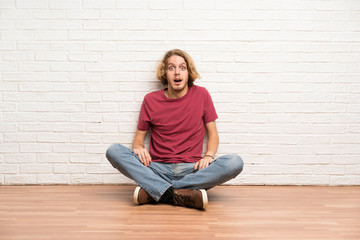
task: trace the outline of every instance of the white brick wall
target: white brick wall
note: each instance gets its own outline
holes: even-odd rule
[[[134,1],[114,0],[0,0],[0,184],[107,184],[132,182],[112,168],[104,156],[107,147],[115,141],[130,145],[136,126],[139,108],[144,94],[162,87],[155,78],[156,63],[168,49],[182,48],[192,55],[202,76],[197,84],[208,88],[213,97],[219,116],[218,125],[221,141],[218,154],[236,153],[242,156],[246,164],[243,173],[229,184],[360,185],[360,3],[356,0],[292,0],[288,1],[182,0],[171,1],[159,0],[138,0]]]

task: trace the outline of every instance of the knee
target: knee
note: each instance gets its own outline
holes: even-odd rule
[[[244,162],[240,156],[235,154],[231,154],[227,156],[229,157],[228,162],[228,163],[231,168],[235,170],[239,173],[242,172],[244,166]]]
[[[112,164],[118,157],[116,156],[118,156],[126,149],[127,149],[126,147],[120,144],[117,143],[115,144],[110,145],[106,152],[106,157]]]
[[[112,157],[110,156],[113,156],[115,152],[117,152],[120,146],[120,144],[113,144],[109,146],[106,152],[106,156],[108,159]]]

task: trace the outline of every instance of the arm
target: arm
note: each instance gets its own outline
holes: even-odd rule
[[[132,145],[133,152],[137,155],[139,159],[146,167],[150,164],[151,160],[151,157],[144,145],[145,138],[147,134],[147,131],[145,131],[137,130],[135,136],[133,140]]]
[[[205,157],[200,160],[196,163],[194,168],[195,170],[199,168],[199,170],[200,170],[207,167],[211,164],[214,159],[212,157],[216,154],[219,143],[219,138],[217,130],[215,121],[211,121],[213,122],[206,123],[206,125],[205,125],[208,135],[207,149],[206,152]]]

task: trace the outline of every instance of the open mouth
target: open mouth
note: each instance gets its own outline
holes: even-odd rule
[[[175,83],[179,83],[183,80],[179,79],[175,79],[174,81]]]

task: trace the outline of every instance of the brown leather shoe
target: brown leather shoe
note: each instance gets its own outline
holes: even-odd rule
[[[156,203],[156,202],[145,190],[138,186],[135,190],[134,192],[133,199],[134,202],[139,205],[152,203]]]
[[[174,189],[173,194],[173,205],[177,206],[181,206],[199,209],[206,209],[208,204],[208,200],[206,191],[203,189],[198,190],[186,189]]]

